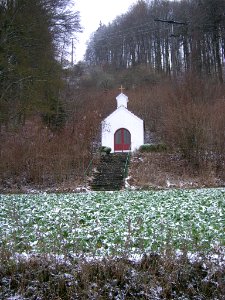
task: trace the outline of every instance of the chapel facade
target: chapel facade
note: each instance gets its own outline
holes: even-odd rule
[[[121,85],[121,93],[116,97],[117,105],[117,109],[102,121],[102,127],[101,142],[102,146],[110,147],[113,153],[118,152],[126,152],[133,151],[137,150],[140,146],[144,144],[144,124],[143,120],[138,117],[130,111],[128,110],[127,105],[129,100],[127,96],[122,92],[123,89]]]

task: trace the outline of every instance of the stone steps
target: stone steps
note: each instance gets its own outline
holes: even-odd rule
[[[98,164],[95,168],[95,172],[93,172],[93,178],[91,182],[90,183],[92,190],[106,191],[115,190],[119,190],[123,188],[124,186],[124,173],[127,157],[127,153],[112,153],[114,154],[110,154],[103,156],[102,155]]]

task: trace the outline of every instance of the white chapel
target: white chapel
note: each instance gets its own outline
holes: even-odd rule
[[[128,97],[122,92],[124,88],[123,89],[121,85],[121,93],[116,97],[117,105],[117,109],[102,121],[102,133],[101,138],[102,146],[110,147],[112,150],[112,152],[124,152],[133,151],[137,150],[140,146],[144,144],[144,121],[127,109]]]

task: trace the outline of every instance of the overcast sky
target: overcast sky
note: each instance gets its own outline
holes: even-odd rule
[[[78,34],[78,42],[76,42],[74,52],[74,59],[75,63],[82,59],[86,49],[86,44],[92,32],[96,31],[99,26],[100,21],[106,25],[113,20],[118,16],[124,13],[126,13],[131,5],[137,2],[137,0],[76,0],[75,2],[76,4],[75,9],[80,12],[81,25],[83,28],[83,33]]]

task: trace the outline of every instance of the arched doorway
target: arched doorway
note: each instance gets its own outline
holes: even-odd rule
[[[114,151],[121,151],[130,150],[131,144],[131,136],[130,132],[126,129],[125,128],[121,128],[117,130],[114,135]]]

